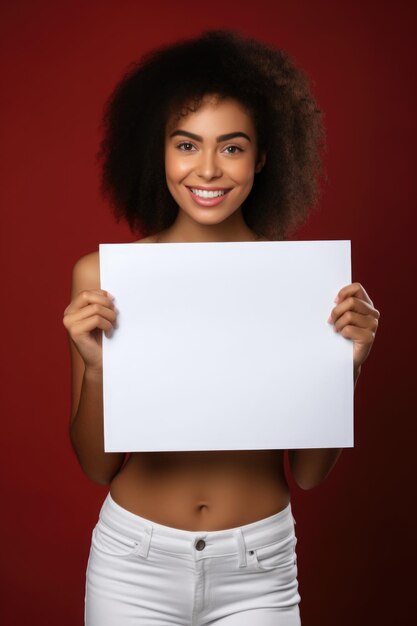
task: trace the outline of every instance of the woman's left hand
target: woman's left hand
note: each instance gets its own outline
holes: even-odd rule
[[[337,305],[332,309],[328,322],[334,325],[334,330],[339,333],[344,337],[350,339],[354,342],[354,366],[355,370],[359,369],[369,354],[372,347],[378,326],[380,316],[380,312],[374,307],[372,302],[362,285],[356,282],[345,286],[339,291],[335,299]]]

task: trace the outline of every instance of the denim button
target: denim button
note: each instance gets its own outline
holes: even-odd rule
[[[195,545],[196,549],[200,551],[204,549],[205,545],[206,545],[204,540],[202,539],[200,539]]]

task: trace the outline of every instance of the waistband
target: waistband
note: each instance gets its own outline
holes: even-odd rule
[[[147,555],[151,541],[153,548],[174,554],[192,556],[197,559],[215,556],[222,556],[239,554],[239,561],[242,565],[246,565],[245,551],[265,546],[286,539],[290,540],[295,536],[294,526],[296,522],[292,514],[291,502],[282,510],[273,515],[251,523],[238,527],[214,531],[189,531],[160,524],[142,517],[125,509],[115,502],[109,492],[101,508],[99,515],[100,522],[120,533],[131,538],[139,543],[140,547],[139,553]],[[195,548],[204,544],[204,549]]]

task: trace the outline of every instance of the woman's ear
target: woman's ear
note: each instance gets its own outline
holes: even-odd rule
[[[262,169],[263,168],[266,161],[266,152],[261,153],[261,154],[255,167],[255,173],[259,173]]]

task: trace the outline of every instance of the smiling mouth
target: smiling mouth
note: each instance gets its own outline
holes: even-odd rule
[[[222,197],[228,193],[232,188],[205,188],[186,186],[191,192],[195,196],[201,198],[207,199],[211,199],[215,198]]]
[[[227,195],[231,189],[219,189],[211,191],[203,190],[196,188],[186,186],[187,189],[192,199],[195,204],[201,207],[213,207],[218,205],[222,203]]]

